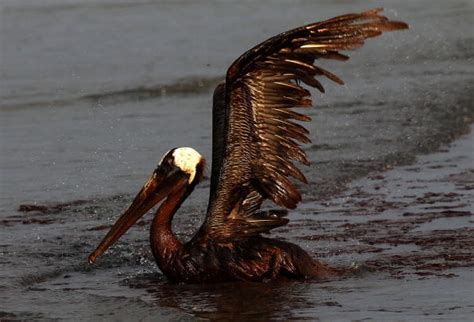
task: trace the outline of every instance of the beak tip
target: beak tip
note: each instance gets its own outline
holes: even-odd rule
[[[90,254],[92,255],[89,255],[88,260],[88,264],[91,265],[95,263],[96,257],[94,254]]]

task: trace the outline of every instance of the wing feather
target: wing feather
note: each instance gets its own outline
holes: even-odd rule
[[[344,15],[291,30],[271,38],[248,51],[238,58],[228,69],[225,84],[225,113],[219,113],[218,117],[226,116],[225,124],[219,127],[224,138],[213,147],[213,162],[210,203],[206,220],[196,238],[233,239],[261,233],[285,224],[287,219],[276,216],[264,216],[257,211],[265,198],[280,206],[292,209],[302,200],[301,195],[292,178],[307,184],[305,176],[293,162],[297,161],[308,166],[309,162],[299,143],[309,143],[308,131],[296,121],[309,121],[310,117],[295,111],[291,108],[312,106],[311,93],[300,85],[303,83],[324,92],[321,82],[315,78],[322,76],[338,84],[344,84],[339,77],[319,66],[314,65],[315,59],[329,59],[344,61],[350,58],[338,51],[360,48],[367,38],[379,36],[382,32],[409,28],[406,23],[391,20],[379,14],[383,9],[374,9],[362,13]],[[223,121],[214,118],[214,123]]]

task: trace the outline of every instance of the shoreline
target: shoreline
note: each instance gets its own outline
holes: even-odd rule
[[[137,300],[160,316],[170,314],[176,317],[188,316],[225,319],[235,315],[237,310],[245,310],[237,305],[233,308],[208,312],[205,307],[213,307],[216,291],[226,298],[263,290],[273,296],[287,289],[296,296],[302,296],[313,304],[298,309],[308,313],[302,316],[325,319],[344,318],[350,311],[353,318],[392,319],[408,318],[426,321],[433,318],[462,320],[470,316],[474,297],[469,287],[474,268],[474,210],[471,202],[474,198],[474,125],[470,125],[472,131],[436,152],[418,157],[415,163],[382,172],[378,171],[349,183],[347,189],[332,197],[318,202],[308,201],[292,213],[290,225],[277,230],[273,237],[289,240],[303,247],[315,257],[332,264],[346,267],[356,264],[366,272],[344,280],[324,282],[305,282],[304,296],[298,282],[257,285],[237,283],[232,288],[200,287],[189,285],[169,285],[155,266],[148,245],[148,230],[150,219],[144,220],[94,267],[89,267],[84,263],[86,253],[109,227],[92,214],[95,205],[80,202],[52,207],[53,213],[44,213],[43,207],[24,215],[23,222],[11,222],[9,226],[13,231],[23,227],[40,227],[57,226],[65,216],[87,214],[89,221],[80,220],[81,242],[70,245],[76,254],[62,259],[65,245],[59,247],[60,254],[51,253],[45,258],[36,258],[42,268],[49,257],[64,261],[58,270],[41,269],[21,277],[15,285],[2,283],[2,288],[9,293],[22,292],[24,304],[39,290],[46,293],[75,289],[82,298],[99,292],[102,302],[114,299],[118,291],[123,296],[120,301],[137,315],[145,312],[132,304]],[[18,301],[5,301],[4,317],[17,318],[36,316],[53,317],[58,316],[53,307],[46,309],[45,315],[23,311]],[[291,312],[281,312],[276,308],[262,302],[269,316],[295,317]],[[196,220],[192,217],[177,219],[177,227],[186,227],[185,239]],[[90,282],[99,279],[114,286],[105,290]],[[188,299],[181,298],[176,292],[176,287],[194,295]],[[57,235],[49,234],[42,242],[53,242]],[[360,307],[368,297],[373,299],[368,308]],[[94,210],[105,214],[110,211],[99,207]],[[172,297],[173,301],[162,301],[162,296]],[[72,305],[65,312],[66,316],[75,309]],[[429,305],[419,297],[430,297]],[[30,240],[23,247],[34,247]],[[122,197],[115,202],[127,203]],[[118,309],[114,314],[119,314],[125,309]],[[88,317],[96,317],[92,311]]]

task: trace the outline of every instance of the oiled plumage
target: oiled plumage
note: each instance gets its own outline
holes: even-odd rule
[[[181,243],[171,229],[172,217],[202,178],[205,162],[198,152],[190,148],[178,148],[193,156],[176,162],[174,149],[167,153],[145,185],[89,258],[91,264],[132,225],[154,205],[164,199],[153,220],[151,231],[151,249],[162,272],[172,280],[187,282],[215,282],[240,280],[261,281],[284,276],[294,278],[323,278],[343,272],[329,267],[313,259],[300,247],[290,243],[262,237],[261,234],[288,223],[286,210],[260,211],[260,207],[266,199],[281,207],[294,209],[302,198],[295,181],[308,182],[295,163],[310,164],[301,144],[310,142],[309,133],[299,122],[311,121],[310,117],[293,109],[297,107],[307,108],[312,106],[311,92],[302,86],[314,87],[323,92],[322,77],[343,85],[341,78],[313,63],[318,59],[348,60],[347,56],[338,51],[355,49],[363,45],[365,39],[379,35],[383,32],[407,28],[406,23],[391,21],[380,15],[380,8],[358,14],[350,14],[296,28],[271,38],[246,52],[231,65],[227,72],[225,82],[218,85],[214,93],[213,110],[213,140],[210,197],[205,221],[195,236],[185,244]],[[191,168],[192,160],[197,160],[196,169]]]
[[[235,281],[263,281],[282,277],[303,279],[308,278],[324,279],[342,272],[330,268],[322,263],[315,261],[303,250],[299,246],[286,242],[265,238],[258,235],[233,242],[224,243],[210,241],[199,245],[189,244],[178,250],[167,262],[160,265],[161,270],[170,279],[176,281],[194,283]]]
[[[294,161],[307,165],[309,161],[300,144],[310,143],[308,130],[294,121],[310,121],[308,116],[296,112],[291,108],[312,106],[311,94],[302,84],[324,91],[322,84],[315,77],[321,76],[340,84],[344,83],[339,77],[319,66],[314,65],[315,59],[331,59],[343,61],[349,59],[339,50],[351,50],[362,46],[365,39],[379,35],[384,31],[388,31],[407,28],[406,23],[389,20],[379,14],[382,9],[375,9],[359,14],[350,14],[296,28],[271,38],[246,52],[233,63],[228,70],[225,82],[217,87],[214,102],[214,127],[213,158],[210,201],[205,222],[194,241],[211,239],[232,240],[269,230],[285,223],[276,219],[273,223],[269,220],[259,222],[249,211],[241,211],[241,205],[252,203],[259,206],[264,199],[269,199],[279,206],[294,209],[301,200],[301,195],[293,180],[308,182]],[[260,230],[250,228],[260,224]],[[224,122],[220,119],[223,114],[226,118]],[[247,221],[249,229],[244,229]]]

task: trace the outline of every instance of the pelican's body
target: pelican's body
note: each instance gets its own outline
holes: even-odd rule
[[[238,240],[231,243],[215,242],[210,240],[205,243],[189,243],[182,245],[177,240],[171,245],[166,237],[152,243],[152,249],[160,270],[172,281],[195,283],[238,281],[242,280],[251,281],[262,281],[274,279],[279,277],[296,278],[314,278],[323,279],[340,273],[343,270],[333,269],[313,259],[305,251],[295,244],[259,236],[255,236]]]
[[[310,92],[301,86],[301,82],[324,91],[316,76],[323,76],[342,84],[338,77],[314,64],[315,59],[347,60],[347,56],[340,54],[338,50],[347,50],[360,47],[366,38],[378,36],[381,32],[408,28],[405,23],[393,21],[379,15],[380,8],[359,14],[350,14],[291,30],[271,38],[245,53],[230,66],[224,82],[218,85],[214,93],[213,114],[213,148],[210,199],[205,221],[195,236],[184,245],[171,230],[172,217],[202,178],[205,165],[205,159],[192,148],[175,148],[166,153],[149,179],[127,210],[118,220],[96,250],[88,258],[93,262],[155,204],[166,198],[157,211],[152,224],[150,237],[153,254],[161,271],[171,280],[187,282],[219,282],[240,280],[261,281],[282,277],[297,278],[325,278],[342,272],[313,259],[299,246],[286,242],[262,237],[261,234],[287,224],[286,211],[258,212],[262,202],[267,199],[282,207],[294,209],[302,198],[291,178],[307,183],[305,177],[291,160],[309,164],[304,152],[298,144],[309,142],[306,129],[292,120],[309,121],[309,116],[295,112],[290,108],[311,106]]]

